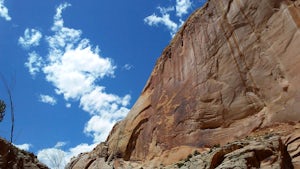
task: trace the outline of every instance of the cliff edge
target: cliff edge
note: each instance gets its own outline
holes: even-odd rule
[[[285,148],[294,166],[300,167],[299,158],[300,132],[299,128],[300,114],[300,31],[300,0],[209,0],[206,5],[192,14],[163,52],[158,60],[150,77],[141,95],[125,119],[115,125],[105,143],[101,143],[90,153],[82,154],[71,161],[67,168],[110,168],[130,168],[130,163],[153,167],[170,165],[185,158],[193,152],[205,152],[216,145],[224,146],[229,142],[233,142],[262,131],[269,133],[276,133],[279,138],[275,140],[283,146],[279,148],[283,155]]]
[[[27,152],[19,149],[10,143],[5,140],[1,138],[0,139],[0,169],[47,169],[49,168],[45,165],[39,162],[36,156],[32,153]]]

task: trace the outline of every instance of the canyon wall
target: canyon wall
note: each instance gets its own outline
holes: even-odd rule
[[[206,5],[192,14],[160,56],[148,81],[139,98],[125,119],[115,125],[105,143],[101,143],[94,151],[88,154],[83,154],[78,158],[70,163],[69,168],[87,164],[93,166],[101,158],[105,161],[109,162],[116,159],[144,163],[151,161],[156,164],[171,164],[185,157],[192,152],[196,150],[200,152],[207,148],[216,145],[222,145],[242,138],[258,130],[278,124],[289,123],[300,120],[300,31],[300,0],[209,0]],[[300,141],[296,141],[296,145],[300,145]]]

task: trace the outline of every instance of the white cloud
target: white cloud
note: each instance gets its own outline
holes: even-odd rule
[[[128,106],[123,104],[124,103],[128,104],[127,100],[130,100],[130,96],[126,96],[122,98],[116,95],[112,94],[105,93],[104,89],[106,88],[98,86],[95,89],[89,93],[84,95],[80,100],[80,105],[82,109],[92,114],[93,115],[99,113],[103,115],[109,114],[109,115],[115,119],[119,119],[121,117],[117,116],[117,117],[113,114],[119,110],[119,106]]]
[[[193,3],[189,0],[176,0],[176,8],[175,6],[176,10],[176,14],[178,17],[182,17],[183,15],[187,14],[189,9],[191,8],[192,4]]]
[[[69,162],[71,158],[80,154],[81,153],[88,152],[92,150],[98,144],[93,144],[89,145],[84,143],[68,149],[69,150],[64,151],[62,148],[67,144],[64,142],[58,142],[54,147],[50,148],[46,148],[39,151],[38,150],[37,157],[38,159],[49,167],[55,169],[64,169],[65,165]]]
[[[165,14],[175,10],[175,8],[173,6],[165,8],[165,7],[158,6],[157,8],[160,12],[161,14]]]
[[[116,67],[113,63],[112,59],[101,56],[99,50],[99,46],[93,46],[89,40],[81,37],[82,31],[64,26],[62,15],[63,10],[72,5],[65,3],[57,7],[53,25],[51,29],[53,34],[44,36],[48,45],[48,54],[42,58],[35,52],[30,53],[28,60],[24,65],[29,68],[30,74],[35,75],[41,72],[45,75],[45,79],[54,86],[57,95],[62,95],[65,99],[67,108],[71,107],[70,100],[79,102],[79,107],[91,115],[90,120],[85,124],[83,132],[89,136],[93,137],[94,144],[81,144],[66,151],[62,148],[67,144],[64,142],[58,142],[54,147],[41,150],[38,153],[38,158],[50,167],[63,168],[65,164],[69,161],[71,157],[83,152],[91,151],[98,143],[105,140],[109,133],[115,122],[125,117],[129,110],[127,107],[131,99],[130,95],[121,96],[106,92],[105,87],[100,85],[101,80],[106,77],[114,78],[114,74]],[[40,101],[54,105],[56,102],[55,98],[47,95],[40,95]],[[130,70],[130,64],[125,67]]]
[[[38,160],[45,164],[49,167],[53,169],[63,169],[67,163],[67,158],[66,160],[67,153],[60,149],[56,148],[48,148],[46,149],[45,149],[38,151],[37,156]]]
[[[28,151],[30,148],[31,147],[33,146],[30,144],[21,144],[19,145],[14,145],[17,147],[22,150]]]
[[[67,158],[68,160],[66,161],[69,161],[72,157],[76,156],[81,153],[88,152],[92,151],[98,144],[99,143],[90,144],[90,145],[85,143],[81,143],[83,144],[80,144],[74,147],[69,149],[67,152],[66,160]]]
[[[30,55],[29,56],[27,60],[24,65],[29,69],[29,72],[34,78],[35,76],[39,71],[40,73],[40,68],[41,68],[43,64],[43,60],[36,52],[32,52],[28,54]]]
[[[98,46],[93,48],[88,39],[81,38],[82,31],[69,28],[64,26],[62,16],[62,10],[69,6],[69,3],[58,6],[56,15],[54,17],[54,23],[52,29],[54,35],[45,37],[49,44],[50,49],[48,57],[50,61],[42,68],[46,76],[46,80],[50,82],[55,86],[57,94],[62,94],[66,100],[72,99],[80,101],[80,106],[84,111],[89,112],[92,116],[90,120],[85,127],[84,132],[89,135],[94,136],[94,141],[96,142],[105,140],[114,123],[124,117],[128,111],[126,107],[129,103],[130,98],[129,94],[123,97],[105,92],[105,87],[97,85],[97,82],[105,77],[114,77],[114,71],[116,68],[110,58],[105,58],[100,55]],[[99,117],[106,126],[92,127],[95,117]]]
[[[42,93],[39,97],[39,101],[43,103],[46,103],[51,105],[55,105],[57,102],[57,101],[54,97],[47,95],[43,95]]]
[[[54,147],[55,148],[60,148],[66,145],[68,143],[64,142],[57,142]]]
[[[62,18],[62,13],[65,8],[66,10],[66,8],[71,6],[72,5],[68,3],[64,3],[60,5],[59,5],[56,10],[56,13],[54,17],[54,24],[52,28],[53,31],[56,31],[62,28],[64,23],[63,19]]]
[[[88,39],[82,37],[82,31],[64,26],[62,15],[63,10],[72,5],[65,3],[57,7],[56,12],[53,18],[54,22],[51,28],[53,34],[44,36],[48,45],[48,54],[44,57],[40,57],[34,52],[31,53],[27,63],[26,61],[25,66],[29,68],[29,71],[33,76],[41,71],[45,76],[46,81],[50,82],[54,87],[57,95],[62,95],[67,102],[66,105],[67,108],[71,107],[70,100],[80,102],[79,107],[90,114],[91,118],[86,124],[84,128],[84,133],[93,137],[94,142],[104,141],[115,122],[125,117],[129,110],[127,107],[131,98],[129,94],[122,97],[105,91],[105,87],[99,84],[103,78],[108,77],[114,78],[114,72],[116,68],[111,58],[107,58],[100,55],[100,51],[98,46],[94,47]],[[54,105],[56,102],[55,98],[45,95],[40,95],[40,101]],[[100,121],[103,125],[94,124]],[[130,64],[125,67],[130,70]],[[53,147],[56,149],[59,147]]]
[[[31,29],[27,28],[24,32],[24,36],[23,37],[19,37],[18,41],[20,45],[26,49],[30,49],[29,48],[34,46],[38,46],[41,38],[42,38],[42,33],[39,31],[35,29]]]
[[[81,30],[77,30],[70,28],[64,27],[64,22],[61,15],[63,9],[71,5],[68,4],[64,4],[57,7],[57,12],[54,18],[54,24],[52,28],[54,35],[46,38],[49,44],[50,49],[49,54],[49,63],[42,69],[46,75],[47,81],[51,82],[56,88],[57,94],[62,94],[66,100],[71,99],[79,99],[88,92],[92,91],[95,85],[95,81],[102,78],[106,76],[113,76],[115,67],[112,63],[111,59],[102,57],[99,54],[99,50],[97,46],[94,49],[91,45],[88,39],[81,39]]]
[[[159,10],[160,16],[155,13],[151,15],[144,18],[144,22],[150,26],[163,26],[167,28],[170,33],[171,36],[173,37],[178,30],[183,24],[184,21],[183,16],[187,14],[188,14],[189,10],[192,6],[192,2],[189,0],[176,0],[176,4],[172,4],[174,5],[168,7],[164,7],[158,6],[157,9]]]
[[[94,142],[98,142],[101,140],[105,140],[107,136],[109,133],[109,131],[113,126],[115,122],[116,121],[110,121],[100,116],[96,115],[89,120],[84,129],[85,133],[92,135],[94,139]]]
[[[77,99],[87,93],[91,91],[94,86],[96,79],[102,78],[105,76],[113,75],[115,67],[112,64],[111,60],[107,58],[101,58],[97,52],[91,49],[91,46],[85,46],[82,41],[77,48],[73,49],[66,49],[62,55],[56,55],[52,62],[45,66],[43,70],[46,75],[46,79],[50,82],[52,82],[57,89],[56,90],[58,94],[63,94],[66,100],[70,99]]]
[[[155,14],[153,14],[145,18],[144,17],[144,22],[148,24],[150,26],[159,26],[157,25],[161,24],[167,27],[167,28],[170,32],[170,33],[172,36],[177,32],[178,28],[178,24],[173,21],[170,19],[170,15],[166,13],[167,14],[162,14],[162,16],[158,16]]]
[[[66,103],[66,108],[71,108],[72,105],[70,103]]]
[[[5,20],[10,21],[11,19],[11,18],[8,13],[8,10],[6,6],[4,6],[4,0],[0,0],[0,17],[4,18]]]
[[[131,98],[129,94],[123,97],[120,97],[116,95],[110,94],[105,93],[103,87],[97,87],[91,92],[83,96],[80,101],[80,105],[82,109],[88,112],[93,115],[91,119],[87,122],[85,127],[84,132],[89,135],[93,136],[95,142],[104,141],[108,135],[114,124],[119,120],[126,116],[129,111],[129,109],[125,107],[128,105]]]
[[[130,64],[125,64],[122,68],[126,70],[131,70],[134,66]]]

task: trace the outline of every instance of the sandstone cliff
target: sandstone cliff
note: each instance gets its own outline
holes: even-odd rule
[[[69,164],[68,168],[98,168],[94,167],[101,164],[103,168],[113,166],[120,167],[120,160],[124,162],[133,162],[155,166],[160,164],[167,165],[177,162],[196,150],[202,152],[211,147],[240,139],[250,134],[271,126],[267,132],[276,132],[271,128],[275,125],[284,126],[293,120],[292,127],[298,126],[300,118],[300,31],[300,0],[209,0],[204,7],[193,13],[163,52],[156,65],[141,95],[125,119],[115,125],[105,143],[100,144],[94,151],[88,154],[83,154]],[[300,131],[296,128],[288,132],[280,132],[284,128],[277,127],[280,140],[288,139],[281,148],[287,148],[294,166],[299,166],[299,151],[300,139],[297,135]],[[279,140],[277,144],[283,144]]]
[[[0,169],[49,169],[46,166],[38,161],[36,156],[32,153],[29,153],[25,151],[19,149],[11,144],[5,140],[0,138]]]

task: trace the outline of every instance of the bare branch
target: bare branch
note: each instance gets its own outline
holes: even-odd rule
[[[3,119],[5,114],[6,105],[4,101],[2,100],[0,100],[0,123]]]
[[[5,87],[7,93],[9,97],[10,106],[11,116],[11,127],[10,138],[10,142],[11,144],[13,140],[14,126],[14,120],[15,122],[14,115],[14,107],[13,100],[12,96],[11,89],[8,85],[6,80],[2,74],[0,72],[0,76],[3,83]]]

